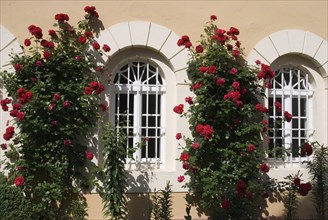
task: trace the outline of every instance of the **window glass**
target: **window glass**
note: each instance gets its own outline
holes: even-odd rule
[[[130,62],[120,68],[115,74],[114,82],[115,92],[116,90],[115,99],[115,125],[116,127],[125,126],[128,134],[127,146],[131,148],[134,147],[139,147],[134,156],[137,162],[145,162],[160,161],[161,157],[161,151],[163,147],[163,138],[165,134],[165,130],[163,120],[163,108],[164,108],[162,100],[165,93],[164,84],[164,80],[161,75],[160,69],[154,65],[146,62]]]
[[[270,128],[269,135],[270,145],[269,143],[270,152],[270,156],[275,158],[280,157],[284,158],[289,157],[295,158],[299,156],[299,148],[305,141],[309,141],[311,130],[309,109],[311,108],[311,101],[312,93],[308,79],[308,75],[299,69],[297,68],[283,67],[275,71],[275,78],[271,81],[272,89],[269,89],[269,93],[268,104],[270,109],[269,114],[269,124]],[[291,122],[284,122],[284,111],[287,111],[293,115]],[[281,111],[276,106],[276,102],[281,103]]]

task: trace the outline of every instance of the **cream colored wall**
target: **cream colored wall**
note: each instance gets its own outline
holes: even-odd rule
[[[81,1],[73,0],[57,1],[53,0],[49,1],[25,1],[1,0],[1,23],[15,35],[20,43],[29,35],[27,28],[31,23],[39,26],[46,30],[51,29],[54,22],[54,15],[57,13],[67,13],[70,17],[70,23],[75,24],[84,14],[83,8],[87,5],[95,5],[105,28],[121,22],[136,20],[144,20],[153,22],[164,26],[170,29],[179,35],[188,34],[194,42],[197,40],[202,32],[204,23],[209,20],[209,15],[216,14],[218,17],[218,21],[222,28],[228,28],[233,25],[241,30],[241,38],[246,54],[259,41],[263,38],[274,32],[286,29],[300,29],[312,32],[327,40],[328,15],[327,14],[328,2],[324,0],[322,1],[217,1],[116,1]]]

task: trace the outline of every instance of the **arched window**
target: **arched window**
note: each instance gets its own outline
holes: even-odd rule
[[[271,81],[272,89],[269,89],[269,97],[268,98],[270,110],[269,117],[269,123],[270,129],[269,134],[271,155],[269,156],[276,158],[283,157],[286,161],[289,157],[290,161],[294,158],[299,156],[299,148],[305,141],[310,141],[313,134],[312,125],[312,103],[313,91],[309,82],[309,75],[300,68],[289,66],[283,66],[275,71],[275,78]],[[291,122],[284,122],[284,112],[287,111],[293,115]]]
[[[113,107],[112,111],[114,115],[115,126],[118,128],[124,126],[126,129],[128,137],[127,142],[128,148],[139,147],[137,151],[134,155],[135,162],[153,163],[157,164],[161,163],[161,158],[163,154],[164,139],[165,133],[164,117],[165,95],[165,82],[160,68],[154,64],[147,61],[133,60],[134,61],[129,61],[117,68],[113,82],[113,99],[115,97],[115,104]]]

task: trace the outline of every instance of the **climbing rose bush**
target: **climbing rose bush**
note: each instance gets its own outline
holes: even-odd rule
[[[258,61],[249,67],[243,58],[243,52],[239,38],[240,31],[233,26],[227,30],[220,28],[215,24],[216,16],[212,15],[209,22],[205,26],[205,32],[194,47],[186,34],[178,40],[177,45],[189,49],[191,56],[187,70],[190,81],[190,90],[194,93],[194,97],[185,97],[185,102],[174,107],[173,111],[179,115],[188,119],[191,131],[192,137],[177,138],[182,149],[180,160],[185,171],[184,175],[189,176],[190,180],[184,184],[190,189],[190,195],[201,199],[196,205],[208,212],[212,219],[246,219],[260,216],[262,211],[260,204],[264,204],[263,197],[267,197],[270,180],[267,175],[270,169],[264,158],[264,146],[266,145],[268,124],[267,119],[269,110],[263,104],[265,87],[270,87],[270,80],[274,77],[274,73],[269,66]],[[288,123],[293,116],[286,111],[285,119]],[[177,178],[178,182],[182,182],[186,179],[182,175]]]
[[[85,19],[78,22],[77,29],[68,23],[69,15],[62,13],[56,14],[54,18],[56,22],[53,29],[46,31],[32,23],[27,29],[30,35],[24,42],[24,55],[13,54],[11,61],[13,72],[1,72],[1,79],[9,96],[0,101],[2,110],[8,112],[12,118],[7,123],[7,128],[2,138],[7,142],[0,144],[8,159],[5,165],[10,183],[22,188],[26,197],[33,205],[33,211],[34,219],[81,219],[86,207],[82,192],[92,187],[93,181],[93,176],[90,168],[96,168],[92,161],[95,153],[91,140],[92,128],[96,125],[99,118],[99,111],[106,111],[107,107],[106,103],[100,103],[99,95],[106,89],[100,82],[100,77],[104,76],[104,67],[96,65],[95,53],[108,53],[111,48],[107,45],[101,45],[93,39],[95,28],[91,24],[97,24],[99,15],[94,6],[86,6],[85,11]],[[78,208],[79,212],[74,212],[74,208]]]

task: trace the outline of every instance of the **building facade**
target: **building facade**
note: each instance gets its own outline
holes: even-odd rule
[[[173,107],[182,102],[186,96],[193,95],[189,90],[187,73],[188,49],[177,47],[177,42],[181,35],[188,34],[194,45],[203,31],[203,27],[213,13],[218,16],[217,25],[225,30],[232,26],[241,30],[240,38],[247,62],[252,65],[257,59],[269,65],[276,73],[271,89],[267,91],[266,106],[274,105],[273,100],[280,100],[284,108],[294,115],[293,122],[283,127],[278,127],[270,135],[272,149],[282,144],[291,152],[283,161],[276,155],[268,155],[271,167],[270,175],[274,178],[281,179],[291,173],[295,173],[300,169],[305,178],[309,177],[294,149],[306,140],[328,145],[328,1],[172,1],[11,1],[1,0],[1,70],[9,70],[13,67],[8,65],[10,52],[22,53],[21,46],[28,34],[27,27],[32,24],[38,25],[45,30],[51,29],[56,12],[69,14],[71,24],[75,25],[78,20],[82,19],[84,5],[94,5],[99,13],[101,22],[100,26],[102,30],[96,38],[100,44],[106,43],[111,46],[110,57],[98,57],[98,62],[106,66],[113,76],[107,87],[104,99],[109,103],[110,109],[107,118],[117,123],[121,120],[131,121],[127,126],[129,131],[128,138],[129,144],[133,146],[141,141],[143,137],[150,137],[149,144],[135,153],[136,161],[128,161],[127,166],[129,182],[129,219],[150,219],[149,193],[157,189],[163,189],[168,181],[172,184],[174,205],[173,209],[174,219],[182,219],[185,214],[185,204],[184,197],[186,190],[175,179],[184,172],[181,165],[176,159],[180,154],[175,136],[177,132],[189,134],[187,121],[172,112]],[[87,194],[89,209],[89,220],[103,219],[101,199],[97,193]],[[298,215],[303,218],[312,218],[315,212],[309,197],[305,197],[300,203],[301,208]],[[269,207],[269,216],[283,216],[283,205],[273,202]],[[1,135],[5,130],[5,126],[8,116],[1,111]],[[272,111],[269,115],[269,121],[282,116]],[[193,218],[206,218],[192,209]],[[101,165],[101,156],[95,156],[94,161]],[[0,150],[0,160],[5,155]],[[95,155],[101,155],[99,148]]]

